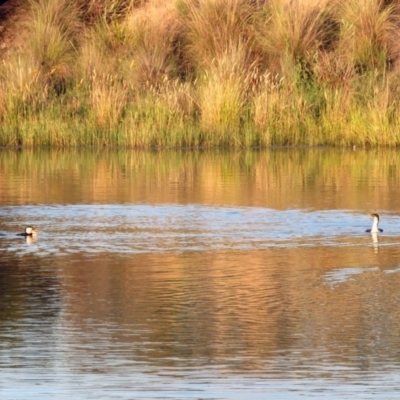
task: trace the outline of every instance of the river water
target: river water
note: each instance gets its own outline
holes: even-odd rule
[[[21,151],[2,149],[0,155],[0,399],[250,399],[397,399],[400,395],[400,152],[387,150],[280,149],[236,152],[212,151],[163,151],[143,152],[124,150]],[[379,212],[384,232],[374,237],[364,231],[371,226],[370,212]],[[40,230],[37,238],[16,237],[28,224]]]

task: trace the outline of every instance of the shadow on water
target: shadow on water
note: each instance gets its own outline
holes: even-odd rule
[[[9,383],[0,390],[1,398],[30,399],[65,398],[237,398],[262,399],[267,393],[277,399],[318,398],[375,398],[378,392],[386,399],[396,398],[400,366],[399,339],[400,242],[398,152],[282,149],[239,153],[219,152],[142,152],[126,151],[18,152],[5,150],[0,155],[0,253],[0,379]],[[375,239],[364,231],[370,227],[369,211],[379,211],[384,232]],[[40,229],[37,241],[14,236],[29,223]]]

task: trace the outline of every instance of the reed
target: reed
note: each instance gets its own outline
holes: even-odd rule
[[[154,87],[147,91],[145,96],[143,95],[138,96],[132,104],[128,107],[120,128],[120,136],[123,135],[125,144],[136,147],[157,147],[196,146],[200,144],[198,140],[198,129],[196,125],[193,121],[193,116],[196,112],[197,106],[193,97],[193,90],[190,85],[174,80],[165,82],[162,87]]]
[[[165,82],[177,77],[182,72],[180,64],[177,59],[177,53],[176,44],[179,39],[180,27],[176,9],[167,3],[159,1],[152,1],[141,9],[127,14],[123,22],[126,29],[129,40],[129,51],[124,53],[129,56],[126,58],[127,66],[126,71],[128,80],[134,89],[147,89],[151,90],[158,86],[163,86]]]
[[[286,0],[271,0],[267,5],[264,12],[263,24],[261,27],[261,38],[268,61],[268,67],[270,71],[282,72],[286,74],[290,72],[294,65],[299,64],[305,66],[314,63],[314,59],[320,50],[327,48],[333,41],[336,33],[334,27],[332,12],[336,2],[325,0],[314,0],[308,1],[296,0],[292,1]]]
[[[134,146],[138,147],[215,146],[239,147],[281,145],[400,146],[400,83],[400,8],[397,2],[380,0],[292,0],[250,1],[244,0],[152,0],[146,1],[124,0],[104,1],[30,0],[29,16],[22,25],[26,39],[21,48],[8,53],[0,65],[0,145],[51,146]]]
[[[90,105],[91,117],[93,121],[93,125],[98,129],[102,129],[107,128],[111,131],[117,129],[119,121],[127,102],[127,89],[123,81],[119,81],[116,76],[108,75],[102,75],[98,76],[94,74],[91,81],[90,94]]]
[[[29,32],[27,43],[27,52],[25,56],[30,57],[42,82],[43,90],[48,94],[60,94],[65,92],[67,84],[72,72],[72,66],[75,61],[76,36],[80,30],[80,24],[77,15],[77,11],[71,2],[52,0],[37,0],[32,2],[32,15],[27,24],[27,28]]]
[[[246,49],[239,43],[236,47],[214,59],[211,64],[200,78],[197,85],[198,95],[198,100],[200,111],[200,126],[202,131],[203,141],[204,145],[215,145],[219,143],[223,145],[232,145],[234,140],[236,145],[244,145],[242,135],[243,121],[247,101],[246,96],[249,90],[250,76],[253,72],[250,67],[246,62]]]
[[[192,0],[180,0],[177,5],[180,15],[180,21],[182,28],[182,41],[184,48],[184,54],[188,63],[195,68],[203,66],[207,66],[216,58],[223,56],[239,43],[249,52],[251,51],[252,39],[250,26],[253,13],[257,10],[256,2],[250,2],[246,0],[206,0],[202,1]]]
[[[360,70],[376,70],[385,71],[387,64],[398,58],[400,49],[399,44],[400,35],[399,31],[400,17],[400,8],[398,2],[379,0],[353,0],[348,2],[341,1],[338,8],[338,19],[340,22],[340,37],[338,45],[338,51]]]

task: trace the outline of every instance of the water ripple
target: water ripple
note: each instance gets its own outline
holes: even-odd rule
[[[371,237],[364,231],[371,223],[367,216],[344,211],[278,210],[259,208],[212,207],[197,205],[170,205],[156,206],[137,204],[124,204],[122,205],[95,205],[37,206],[3,207],[0,211],[0,218],[3,235],[0,239],[0,248],[25,254],[33,251],[37,254],[48,255],[78,253],[82,252],[93,253],[104,252],[133,254],[138,253],[171,252],[235,249],[240,250],[290,247],[331,246],[371,245]],[[36,242],[28,239],[27,243],[33,246],[29,247],[12,233],[22,229],[27,224],[35,225],[39,230],[39,236]],[[390,231],[385,228],[385,234],[380,236],[382,244],[400,244],[400,231]],[[389,226],[400,226],[400,219],[393,216],[386,216],[385,223]],[[10,222],[9,215],[14,215]]]

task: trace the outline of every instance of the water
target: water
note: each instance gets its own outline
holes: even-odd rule
[[[0,395],[1,399],[168,399],[308,399],[396,399],[400,393],[400,310],[400,239],[398,151],[383,152],[285,149],[255,152],[101,152],[1,151],[0,156]],[[364,231],[372,225],[367,213],[379,211],[384,232],[375,238]],[[28,223],[40,229],[38,239],[16,237]]]

